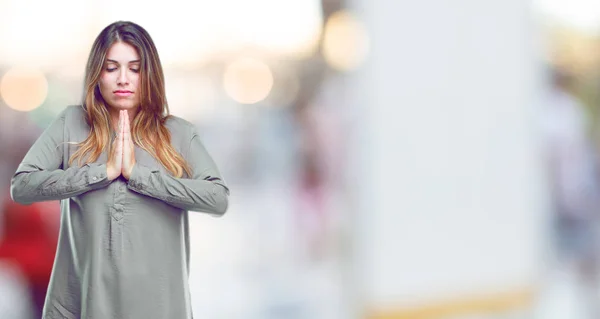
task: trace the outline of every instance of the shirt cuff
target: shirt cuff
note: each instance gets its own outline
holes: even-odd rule
[[[158,171],[136,163],[132,169],[130,177],[128,181],[128,186],[135,189],[140,190],[144,190],[145,181],[148,181],[151,174]]]
[[[107,169],[106,164],[87,164],[89,167],[88,174],[87,179],[88,177],[88,184],[93,185],[107,180]]]

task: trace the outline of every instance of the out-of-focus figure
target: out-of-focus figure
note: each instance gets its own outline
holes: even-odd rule
[[[546,136],[546,155],[549,170],[548,175],[550,180],[553,210],[552,218],[555,255],[559,272],[574,273],[580,292],[586,297],[585,305],[590,313],[590,318],[600,318],[598,291],[598,260],[600,249],[598,238],[599,193],[595,147],[588,133],[590,120],[583,106],[568,90],[570,77],[561,71],[553,71],[551,89],[545,101],[544,112],[544,128]]]
[[[350,212],[339,202],[347,202],[349,198],[344,198],[344,180],[346,172],[349,133],[347,129],[352,112],[342,98],[343,94],[344,82],[340,79],[333,76],[323,81],[322,86],[310,102],[302,104],[294,110],[294,117],[298,127],[298,178],[295,189],[296,200],[295,205],[296,211],[295,218],[297,230],[303,247],[301,249],[309,262],[317,262],[324,258],[335,258],[338,241],[342,226],[341,221],[349,218]]]
[[[0,318],[25,319],[37,319],[33,315],[31,299],[29,297],[29,293],[27,289],[27,284],[20,270],[11,262],[0,259]]]
[[[3,237],[0,243],[0,262],[6,265],[11,265],[12,269],[20,274],[25,281],[26,289],[30,298],[26,301],[32,305],[31,311],[35,318],[41,318],[42,311],[54,260],[56,248],[58,232],[45,217],[50,216],[57,219],[59,214],[57,202],[45,202],[28,205],[21,205],[10,200],[5,200],[3,208],[4,227]]]

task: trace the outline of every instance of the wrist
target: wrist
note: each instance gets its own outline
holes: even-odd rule
[[[117,170],[113,167],[109,165],[107,165],[107,177],[109,180],[113,180],[117,178],[120,174],[120,171]]]
[[[123,176],[128,180],[130,179],[133,172],[134,166],[135,168],[135,162],[133,165],[129,166],[129,168],[123,171]]]

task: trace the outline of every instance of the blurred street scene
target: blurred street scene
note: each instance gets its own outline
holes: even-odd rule
[[[220,319],[523,319],[600,319],[600,4],[579,0],[414,1],[366,0],[231,0],[167,1],[59,0],[55,2],[0,0],[0,319],[39,319],[53,263],[60,217],[59,202],[43,202],[25,206],[14,203],[9,196],[10,180],[30,146],[59,112],[69,105],[80,104],[86,59],[93,40],[105,26],[119,19],[139,23],[153,37],[163,63],[170,112],[195,124],[231,189],[230,210],[220,219],[190,211],[192,249],[190,287],[195,318]]]

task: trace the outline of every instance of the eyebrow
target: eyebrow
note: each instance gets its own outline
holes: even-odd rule
[[[112,63],[119,64],[119,62],[115,60],[109,59],[107,59],[107,62]],[[129,61],[129,64],[134,63],[138,63],[142,60],[139,59],[135,60]]]

